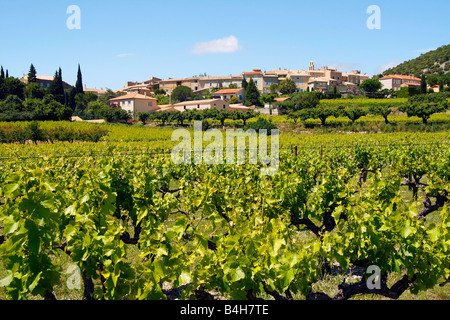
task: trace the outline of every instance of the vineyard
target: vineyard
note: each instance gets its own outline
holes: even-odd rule
[[[271,176],[261,176],[259,165],[173,165],[169,151],[176,142],[169,140],[172,130],[108,126],[110,134],[97,142],[0,145],[0,297],[10,299],[243,299],[326,299],[345,300],[363,296],[397,299],[406,294],[417,295],[430,289],[447,288],[450,275],[450,137],[449,133],[401,133],[366,135],[305,135],[287,134],[280,137],[280,163],[277,173]],[[379,269],[378,286],[368,286],[373,266]]]

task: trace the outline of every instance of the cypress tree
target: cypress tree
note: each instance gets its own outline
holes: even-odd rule
[[[75,86],[75,94],[82,93],[82,94],[84,93],[82,80],[82,76],[81,71],[79,63],[78,65],[77,80]]]
[[[0,78],[3,79],[5,78],[5,74],[4,71],[3,66],[1,66],[0,73]]]
[[[9,78],[9,74],[8,69],[6,69],[6,73],[5,78]]]
[[[421,92],[422,94],[426,94],[427,92],[427,84],[426,79],[424,74],[422,74],[421,81]]]
[[[51,84],[50,83],[49,91],[54,97],[56,101],[62,104],[65,104],[65,94],[62,79],[62,72],[60,67],[59,70],[55,72],[55,75],[53,80]]]
[[[28,81],[29,85],[31,83],[35,83],[37,82],[36,73],[37,73],[35,68],[33,64],[31,64],[30,69],[28,75]]]
[[[247,82],[245,77],[243,77],[242,84],[242,88],[245,90],[247,90],[248,82]]]
[[[247,87],[245,94],[245,104],[246,106],[257,105],[261,105],[261,103],[259,99],[260,98],[260,94],[252,78],[250,78]]]

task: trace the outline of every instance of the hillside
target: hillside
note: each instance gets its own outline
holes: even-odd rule
[[[450,71],[450,63],[448,62],[450,59],[450,44],[438,48],[438,49],[425,53],[414,59],[406,61],[395,67],[387,70],[383,72],[383,75],[396,74],[401,74],[408,75],[412,74],[419,78],[424,73],[427,77],[432,76],[440,76]]]

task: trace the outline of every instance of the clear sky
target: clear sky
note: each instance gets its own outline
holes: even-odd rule
[[[9,70],[11,76],[20,77],[28,72],[31,62],[36,67],[38,74],[53,75],[58,67],[62,68],[63,80],[73,85],[76,80],[77,64],[81,65],[84,84],[91,88],[110,88],[114,90],[123,87],[126,81],[143,81],[153,76],[164,79],[194,76],[203,73],[210,75],[235,75],[254,69],[271,70],[276,68],[307,69],[311,59],[317,68],[324,66],[336,67],[343,71],[357,69],[371,75],[380,73],[388,67],[416,57],[425,52],[450,43],[450,0],[419,1],[415,0],[257,0],[226,0],[157,1],[131,0],[39,0],[0,0],[0,65]],[[366,11],[371,4],[380,7],[381,29],[369,29],[366,22],[372,15]],[[69,29],[66,21],[74,16],[66,10],[71,4],[80,7],[80,29]]]

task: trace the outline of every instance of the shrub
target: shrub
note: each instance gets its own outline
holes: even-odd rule
[[[271,130],[275,130],[278,129],[276,125],[272,123],[272,121],[262,117],[259,117],[256,122],[250,123],[245,127],[245,130],[252,129],[253,129],[257,131],[262,129],[266,129],[267,131],[267,135],[271,135]]]

